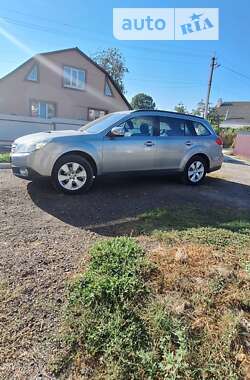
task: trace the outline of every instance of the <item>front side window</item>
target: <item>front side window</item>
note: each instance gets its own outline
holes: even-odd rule
[[[26,77],[26,80],[36,82],[38,81],[38,66],[36,63],[35,66],[34,64],[28,73]]]
[[[49,119],[55,117],[56,115],[56,107],[54,103],[41,101],[32,100],[31,103],[31,116],[33,117],[37,117]]]
[[[86,74],[85,70],[83,70],[67,66],[65,66],[64,69],[63,77],[63,81],[64,87],[65,87],[82,90],[85,88],[86,78]]]
[[[121,127],[123,127],[125,131],[125,137],[129,137],[148,136],[153,136],[154,122],[154,118],[152,117],[136,117],[138,118],[133,118],[128,120],[121,125]]]
[[[88,120],[91,121],[95,120],[106,115],[108,111],[102,110],[97,109],[89,108],[88,113]]]

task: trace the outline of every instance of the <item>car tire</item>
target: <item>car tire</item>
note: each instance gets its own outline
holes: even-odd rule
[[[88,160],[81,156],[76,154],[67,154],[57,160],[52,171],[51,179],[54,187],[57,191],[63,192],[67,194],[78,194],[83,193],[88,191],[93,184],[95,179],[94,171],[92,166]]]
[[[203,157],[199,156],[193,156],[188,162],[185,168],[183,176],[184,183],[194,186],[200,185],[203,182],[207,172],[207,163],[205,159]]]

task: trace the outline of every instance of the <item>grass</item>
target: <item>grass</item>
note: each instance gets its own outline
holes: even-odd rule
[[[67,327],[65,337],[67,343],[70,347],[70,356],[74,358],[77,368],[77,352],[81,351],[88,360],[84,364],[95,378],[106,379],[117,379],[158,378],[162,376],[171,380],[179,379],[189,367],[187,349],[188,343],[186,330],[181,320],[172,316],[166,312],[164,305],[157,302],[147,281],[156,268],[146,259],[141,248],[131,238],[117,238],[97,244],[92,250],[90,264],[86,273],[73,281],[70,287],[68,302],[65,315]],[[56,370],[57,375],[63,367],[58,366]]]
[[[54,373],[59,376],[68,373],[76,378],[83,375],[90,379],[110,379],[123,380],[127,379],[158,380],[164,379],[203,380],[240,380],[247,379],[250,371],[249,332],[245,326],[249,323],[250,301],[250,217],[247,212],[211,208],[202,213],[200,208],[187,205],[185,207],[154,210],[141,216],[130,228],[136,232],[137,242],[132,238],[125,237],[110,239],[94,246],[90,253],[90,260],[87,270],[72,280],[68,292],[68,300],[63,319],[63,328],[61,344],[64,350],[58,360],[54,362]],[[147,247],[145,253],[141,246]]]
[[[10,162],[10,153],[0,153],[0,163],[6,163]]]

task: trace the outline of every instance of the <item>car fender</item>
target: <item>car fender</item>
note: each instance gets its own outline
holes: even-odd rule
[[[201,154],[206,155],[209,161],[209,166],[211,162],[211,158],[208,149],[204,148],[204,146],[200,146],[198,145],[188,150],[182,159],[180,165],[181,171],[184,171],[185,167],[188,162],[193,156]]]
[[[51,176],[54,165],[57,160],[62,156],[68,153],[75,152],[80,152],[86,154],[92,158],[96,165],[97,171],[97,175],[101,170],[102,155],[101,142],[100,143],[100,147],[96,140],[95,146],[87,141],[82,144],[59,143],[52,141],[47,145],[36,156],[36,160],[35,167],[39,166],[40,170],[39,169],[39,174],[46,176]]]

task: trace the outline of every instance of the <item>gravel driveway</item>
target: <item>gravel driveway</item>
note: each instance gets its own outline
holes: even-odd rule
[[[250,165],[235,160],[224,164],[222,170],[209,176],[203,186],[195,188],[188,187],[179,183],[176,179],[162,177],[112,178],[99,179],[90,193],[72,197],[56,193],[47,182],[31,183],[14,178],[9,170],[0,170],[0,220],[1,224],[0,235],[0,296],[2,305],[0,309],[0,330],[2,335],[0,346],[0,379],[24,379],[47,378],[47,363],[54,346],[52,339],[56,332],[65,286],[66,280],[85,264],[88,247],[99,237],[112,236],[123,233],[125,223],[136,218],[140,214],[150,209],[169,205],[184,206],[186,202],[191,202],[200,207],[201,212],[205,212],[208,207],[250,208]]]

